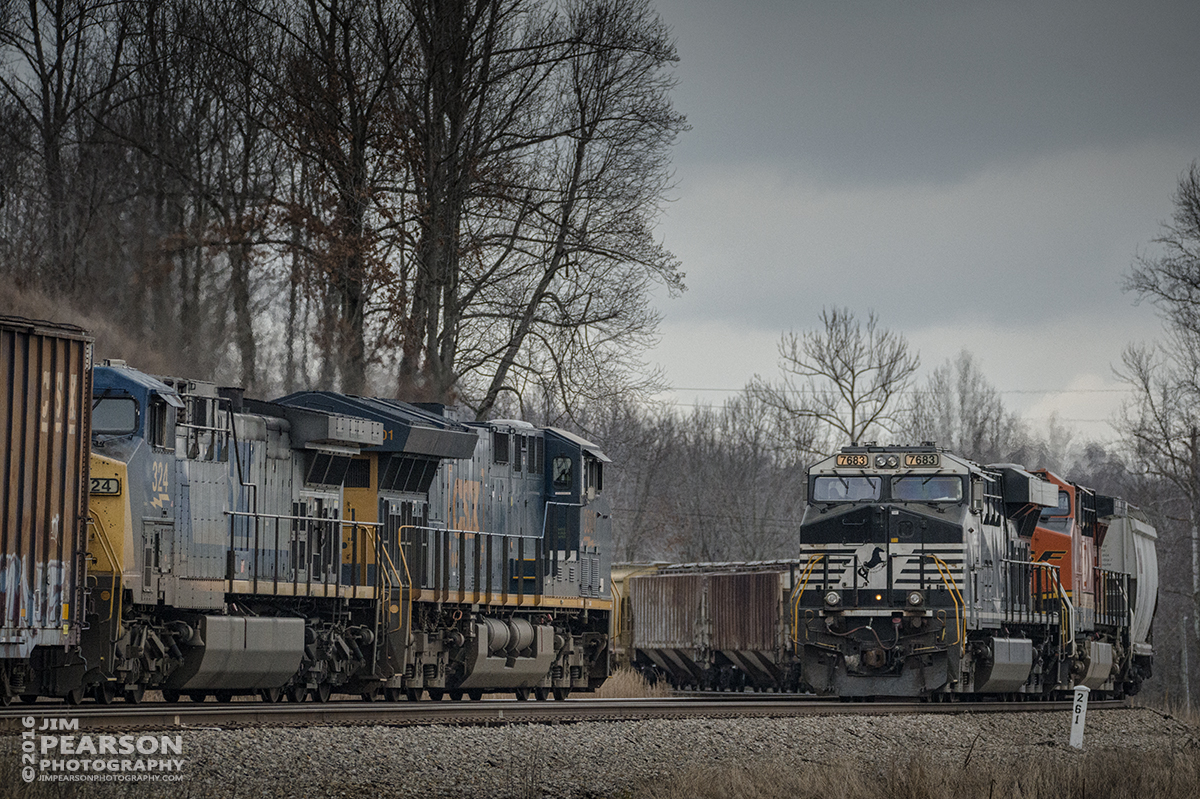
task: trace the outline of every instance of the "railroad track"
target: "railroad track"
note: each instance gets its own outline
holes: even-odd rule
[[[24,729],[22,719],[33,715],[40,727],[42,719],[78,719],[80,730],[174,729],[309,726],[381,725],[385,726],[450,725],[494,726],[515,723],[568,723],[588,721],[630,721],[658,719],[752,717],[791,717],[808,715],[1031,712],[1070,712],[1069,701],[1017,703],[998,702],[930,703],[911,701],[844,702],[785,695],[730,695],[644,699],[603,699],[581,698],[546,703],[492,698],[477,702],[412,702],[388,703],[353,701],[295,704],[273,704],[250,702],[187,704],[93,705],[74,706],[48,702],[0,710],[0,734],[15,734]],[[1091,701],[1091,709],[1131,707],[1127,700]]]

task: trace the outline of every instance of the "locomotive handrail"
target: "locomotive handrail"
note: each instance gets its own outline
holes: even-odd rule
[[[966,630],[965,609],[965,602],[955,580],[948,564],[935,554],[925,552],[924,556],[933,560],[942,578],[943,584],[947,585],[956,610],[956,628],[957,642],[960,647],[960,654],[965,654],[965,634]]]
[[[103,532],[105,527],[100,520],[97,511],[93,508],[89,508],[89,516],[95,519],[89,518],[88,523],[100,528],[101,532],[95,536],[100,543],[113,568],[114,582],[110,594],[110,616],[103,621],[109,621],[113,619],[113,601],[119,601],[118,610],[119,613],[123,604],[123,588],[118,587],[121,581],[122,572],[118,568],[118,564],[115,553]],[[123,635],[121,619],[118,615],[117,620],[117,640]],[[117,600],[116,595],[121,593],[121,600]]]
[[[286,520],[313,520],[333,522],[339,522],[342,527],[362,526],[367,527],[383,527],[384,523],[359,521],[342,517],[332,517],[326,518],[320,517],[280,514],[276,514],[225,510],[225,514],[231,516],[239,516]]]
[[[396,583],[403,589],[405,587],[404,583],[400,578],[394,563],[386,546],[380,546],[378,537],[375,535],[375,531],[368,529],[368,532],[372,537],[376,545],[377,551],[381,551],[388,564],[392,575],[395,579]],[[408,568],[407,561],[402,548],[397,541],[397,548],[401,558],[407,576],[409,581],[408,586],[408,599],[406,610],[411,624],[411,596],[412,592],[411,581],[411,577]],[[405,617],[401,617],[401,627],[397,627],[397,631],[402,629],[403,621]],[[399,531],[405,528],[403,526],[397,529],[397,535],[399,538]]]
[[[1060,613],[1060,636],[1064,644],[1069,644],[1073,652],[1075,641],[1075,609],[1067,593],[1061,584],[1059,565],[1035,561],[1021,561],[1001,558],[1002,562],[1032,566],[1045,571],[1053,576],[1056,589],[1060,599],[1067,611],[1064,615]]]
[[[826,553],[816,553],[810,557],[802,576],[802,581],[797,590],[794,590],[792,636],[793,644],[799,644],[799,639],[797,631],[799,620],[799,603],[803,593],[805,590],[817,563],[826,557]]]
[[[347,528],[354,529],[358,527],[371,528],[384,527],[383,523],[359,521],[338,516],[324,517],[290,514],[278,514],[255,512],[224,510],[225,516],[251,518],[257,521],[262,519],[297,522],[315,522],[327,523],[335,527],[339,532],[339,537]],[[257,524],[254,550],[255,556],[253,581],[257,592],[258,570],[257,558],[260,548],[260,543],[257,537]],[[338,553],[336,592],[340,595],[342,562]],[[276,546],[276,561],[273,568],[274,580],[278,581],[278,546]],[[234,551],[234,535],[231,521],[229,551]],[[311,572],[305,586],[305,595],[311,595]],[[230,577],[224,581],[230,584],[231,592],[234,579]],[[293,573],[298,574],[298,564],[292,564]],[[330,584],[321,579],[320,584],[328,588]],[[360,586],[354,585],[355,591]]]

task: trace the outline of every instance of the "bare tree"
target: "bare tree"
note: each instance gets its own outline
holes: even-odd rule
[[[1150,299],[1169,324],[1181,329],[1200,333],[1200,166],[1194,161],[1180,177],[1174,197],[1174,209],[1171,222],[1163,224],[1163,234],[1153,241],[1161,248],[1156,253],[1140,256],[1125,283],[1126,290],[1136,293],[1139,299]]]
[[[587,426],[586,434],[603,443],[604,451],[613,459],[604,472],[605,490],[613,504],[614,560],[635,561],[667,557],[671,554],[668,543],[676,531],[671,529],[669,515],[665,512],[674,488],[679,484],[681,463],[679,446],[684,422],[668,408],[642,407],[626,401],[581,415]]]
[[[794,551],[795,537],[805,502],[805,463],[784,454],[769,408],[754,395],[747,393],[729,399],[720,409],[698,407],[682,422],[679,448],[678,479],[670,498],[671,527],[676,532],[673,550],[678,558],[695,561],[758,560],[789,556]]]
[[[1172,346],[1149,347],[1132,345],[1125,351],[1118,377],[1133,388],[1134,396],[1123,407],[1117,426],[1137,463],[1145,473],[1159,478],[1176,488],[1185,512],[1177,517],[1186,521],[1191,543],[1191,599],[1193,611],[1193,635],[1200,638],[1200,360],[1197,356],[1196,338],[1188,332],[1177,330]]]
[[[902,335],[879,327],[877,316],[871,311],[864,326],[849,309],[822,310],[822,328],[798,334],[792,331],[783,335],[779,347],[782,380],[773,383],[756,375],[749,390],[765,404],[788,417],[816,421],[827,434],[822,447],[828,452],[844,443],[860,442],[880,431],[895,431],[900,427],[901,397],[912,384],[920,359]]]
[[[1137,467],[1172,487],[1178,502],[1168,516],[1182,521],[1190,547],[1190,584],[1186,590],[1192,640],[1200,639],[1200,411],[1200,289],[1200,169],[1194,161],[1178,180],[1172,220],[1164,225],[1156,253],[1139,256],[1125,286],[1153,303],[1166,323],[1168,338],[1155,346],[1131,346],[1126,350],[1118,376],[1133,389],[1133,396],[1125,405],[1117,425]],[[1191,646],[1185,635],[1179,645],[1186,651]]]
[[[934,441],[966,457],[985,463],[1011,459],[1026,439],[1019,415],[1006,409],[997,390],[980,371],[972,355],[965,350],[934,370],[922,385],[914,391],[912,402],[904,413],[898,431],[912,442]]]
[[[91,229],[95,185],[84,180],[91,172],[83,164],[87,143],[93,138],[129,68],[123,53],[129,32],[123,6],[108,0],[27,0],[24,4],[7,0],[0,9],[0,94],[6,106],[4,134],[10,154],[25,161],[22,203],[8,203],[8,210],[22,214],[28,233],[41,244],[26,249],[26,254],[36,253],[36,260],[19,265],[26,275],[58,294],[69,293],[78,289],[78,253]]]
[[[413,79],[405,83],[405,106],[409,111],[414,202],[411,276],[401,276],[397,320],[401,335],[400,383],[444,398],[452,389],[484,419],[502,395],[551,394],[561,406],[570,407],[582,388],[612,385],[652,339],[658,318],[646,305],[651,281],[682,287],[675,259],[652,238],[653,221],[667,183],[667,150],[685,123],[670,107],[668,66],[677,59],[666,28],[643,0],[573,0],[557,14],[526,0],[431,3],[413,1],[408,5],[416,23]]]

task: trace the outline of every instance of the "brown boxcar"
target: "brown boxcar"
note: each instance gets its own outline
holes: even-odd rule
[[[28,659],[35,646],[69,646],[78,643],[85,564],[90,416],[92,340],[81,328],[0,315],[0,566],[0,659]]]
[[[790,622],[784,609],[795,578],[798,563],[790,561],[750,563],[688,564],[656,567],[656,573],[632,575],[627,580],[632,631],[629,656],[633,661],[656,666],[676,685],[715,688],[795,689],[796,676],[791,668]]]

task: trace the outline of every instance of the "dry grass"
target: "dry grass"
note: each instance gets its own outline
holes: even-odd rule
[[[1200,728],[1200,709],[1173,702],[1169,700],[1165,701],[1137,703],[1143,706],[1150,708],[1170,717],[1176,718],[1193,727]]]
[[[880,763],[807,764],[792,770],[773,762],[750,762],[741,764],[696,768],[668,782],[644,785],[622,795],[627,799],[803,799],[949,799],[1011,797],[1034,799],[1167,799],[1200,797],[1200,752],[1151,754],[1123,750],[1090,752],[1074,762],[1030,761],[1018,768],[994,766],[988,763],[937,765],[924,753],[915,753],[909,760]]]
[[[622,667],[614,672],[593,695],[598,698],[642,698],[665,697],[670,695],[670,688],[664,681],[652,686],[641,673],[627,667]]]

